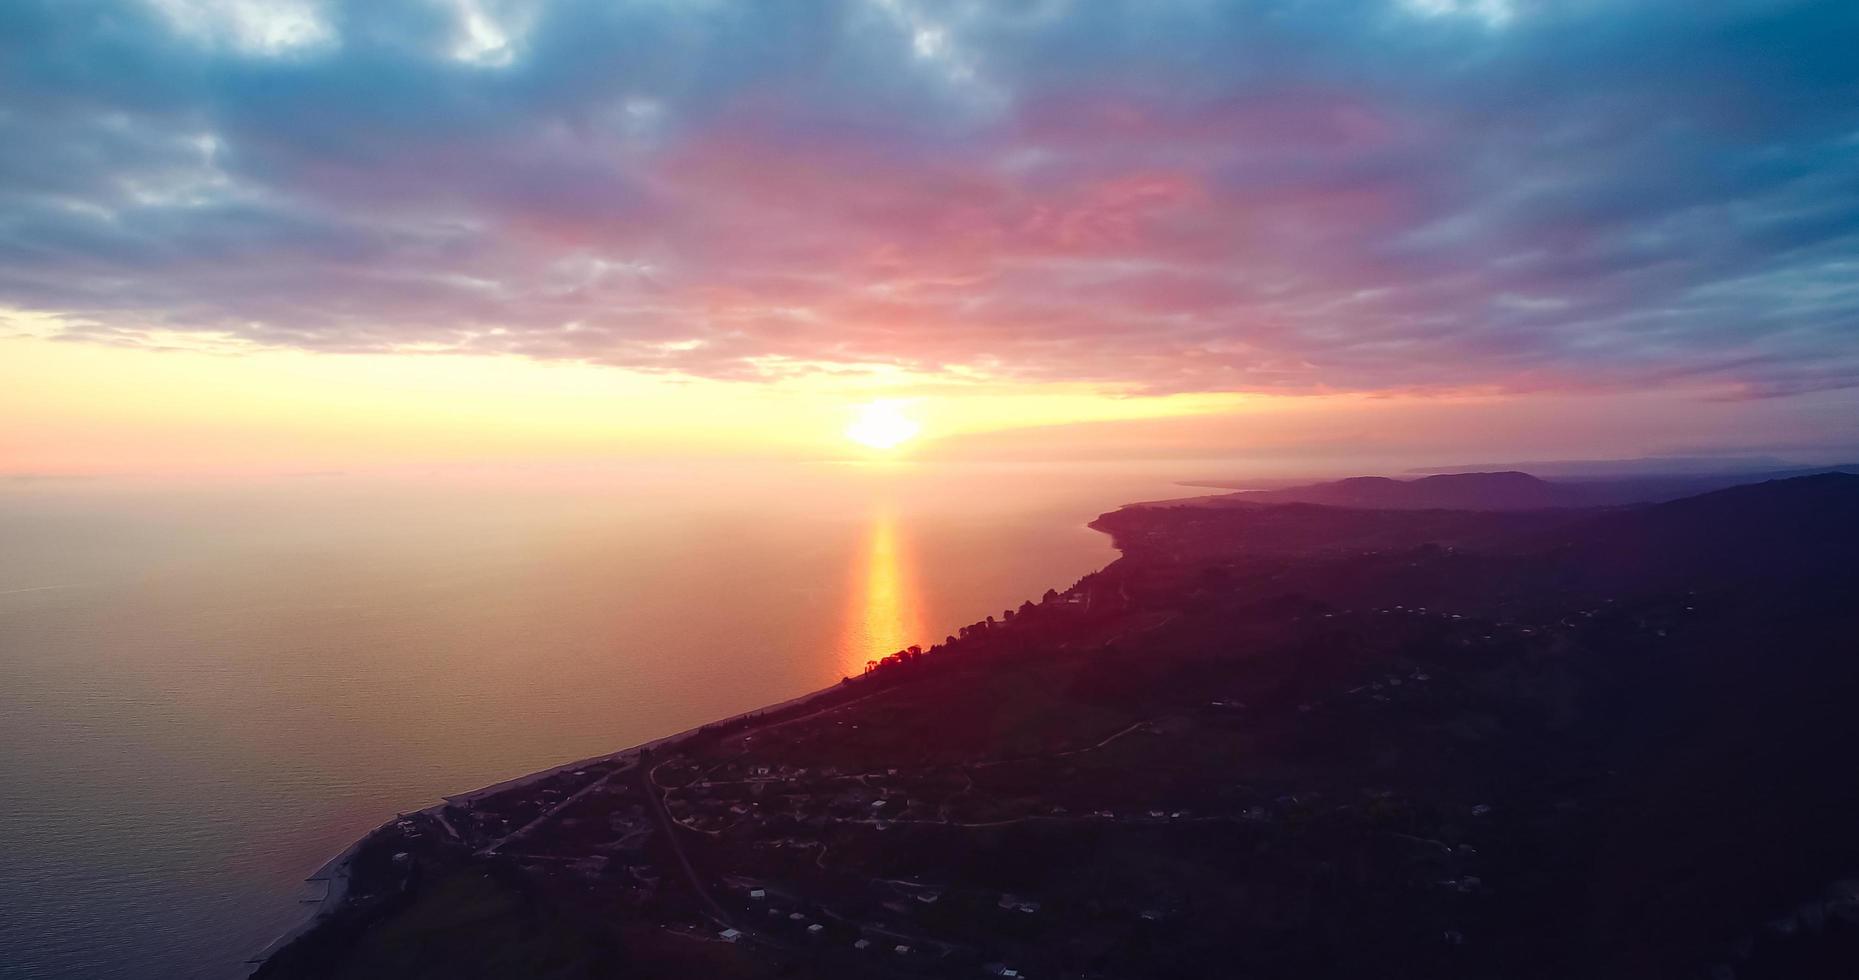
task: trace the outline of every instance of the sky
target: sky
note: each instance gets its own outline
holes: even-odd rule
[[[712,0],[9,0],[0,10],[0,474],[261,471],[460,460],[604,459],[643,455],[825,457],[872,452],[842,435],[876,401],[921,429],[900,451],[927,457],[1130,456],[1392,466],[1507,459],[1761,453],[1829,463],[1859,452],[1859,3],[1844,2],[1461,0],[728,3]]]

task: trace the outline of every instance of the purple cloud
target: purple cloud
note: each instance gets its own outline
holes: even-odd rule
[[[1859,8],[1837,2],[1604,5],[1510,0],[1295,4],[1031,3],[621,4],[576,0],[250,4],[240,0],[41,1],[0,10],[0,304],[67,315],[69,338],[136,345],[178,329],[310,350],[511,352],[726,379],[872,366],[1101,383],[1141,390],[1550,390],[1698,384],[1734,398],[1859,386],[1859,65],[1842,43],[1859,32]]]

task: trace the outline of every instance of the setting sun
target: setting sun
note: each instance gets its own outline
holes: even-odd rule
[[[845,435],[854,442],[875,449],[892,449],[915,437],[920,431],[919,425],[902,413],[899,402],[881,400],[859,406],[854,420],[845,430]]]

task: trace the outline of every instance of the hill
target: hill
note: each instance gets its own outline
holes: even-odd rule
[[[1255,503],[1282,503],[1297,502],[1356,508],[1385,509],[1520,510],[1589,505],[1591,499],[1577,488],[1551,483],[1519,471],[1482,473],[1444,474],[1404,480],[1381,477],[1362,477],[1276,490],[1244,492],[1238,498]]]
[[[1530,550],[1537,547],[1564,567],[1580,570],[1597,581],[1636,587],[1716,586],[1763,581],[1780,582],[1846,577],[1854,571],[1852,543],[1859,540],[1859,475],[1829,473],[1735,487],[1661,504],[1598,516],[1505,544]]]
[[[618,755],[390,824],[360,847],[345,908],[265,964],[258,977],[936,977],[1373,978],[1387,980],[1693,977],[1812,980],[1850,977],[1859,958],[1859,779],[1842,754],[1859,740],[1859,667],[1855,657],[1859,477],[1819,475],[1623,509],[1513,511],[1368,510],[1309,505],[1131,506],[1099,518],[1125,556],[1069,587],[975,623],[929,648],[904,650],[809,702],[723,723],[646,752]]]
[[[1266,490],[1251,490],[1205,499],[1204,503],[1308,503],[1342,507],[1377,509],[1431,509],[1508,511],[1550,508],[1614,506],[1672,500],[1731,487],[1806,476],[1859,472],[1857,466],[1804,469],[1702,473],[1620,473],[1599,477],[1546,480],[1521,471],[1447,473],[1402,480],[1385,477],[1364,477]]]

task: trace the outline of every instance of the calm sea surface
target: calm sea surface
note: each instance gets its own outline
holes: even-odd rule
[[[1193,494],[1166,481],[1179,473],[1044,467],[824,465],[688,468],[551,476],[306,477],[257,483],[181,486],[154,481],[37,481],[0,485],[0,978],[236,978],[245,960],[305,915],[303,876],[393,813],[552,764],[609,751],[830,684],[875,657],[1068,584],[1115,557],[1106,540],[1083,523],[1122,502]]]

